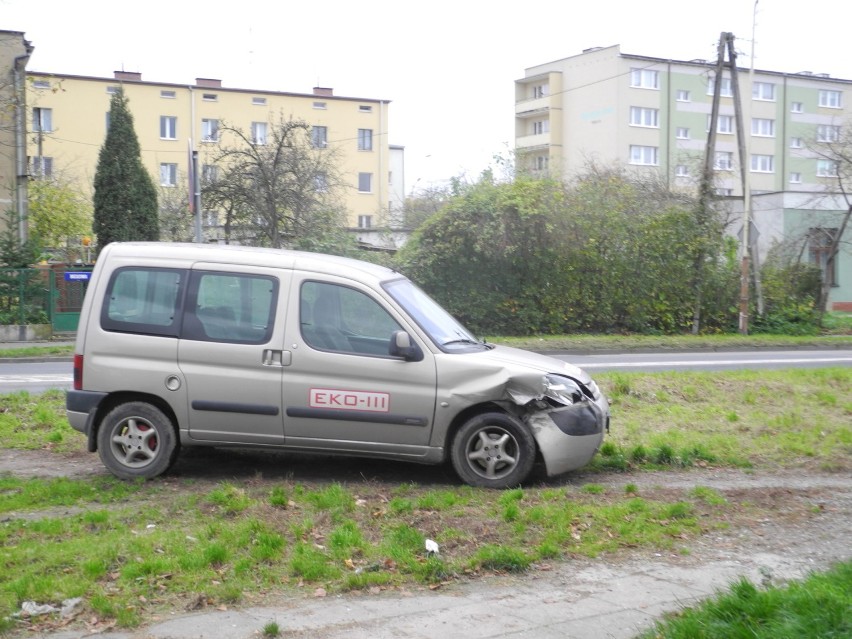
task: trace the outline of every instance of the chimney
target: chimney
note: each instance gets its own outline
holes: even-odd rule
[[[142,76],[141,72],[114,71],[114,77],[116,80],[127,81],[142,81]]]
[[[313,94],[316,96],[329,97],[333,97],[333,88],[321,87],[313,87]]]
[[[198,87],[213,88],[222,88],[222,82],[220,79],[200,78],[196,78],[196,84]]]

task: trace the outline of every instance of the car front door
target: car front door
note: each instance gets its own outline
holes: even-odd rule
[[[391,337],[395,331],[406,330],[415,339],[404,319],[374,291],[341,278],[317,278],[307,274],[294,274],[286,337],[292,353],[292,365],[284,370],[285,437],[287,446],[344,452],[383,453],[417,456],[424,454],[431,433],[435,409],[436,369],[432,353],[421,345],[422,356],[413,362],[389,355]]]

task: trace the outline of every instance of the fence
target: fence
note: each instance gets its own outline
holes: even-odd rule
[[[66,265],[47,265],[39,268],[12,269],[8,268],[0,269],[0,325],[51,324],[54,331],[61,332],[72,332],[76,330],[83,299],[88,282],[91,267],[70,268]]]

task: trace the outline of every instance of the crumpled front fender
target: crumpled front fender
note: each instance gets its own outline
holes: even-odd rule
[[[572,405],[535,411],[528,414],[526,420],[534,435],[546,467],[547,475],[553,476],[583,467],[590,461],[600,446],[608,424],[609,412],[605,398],[599,403],[584,401]]]

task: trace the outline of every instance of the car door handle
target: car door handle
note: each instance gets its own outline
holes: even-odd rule
[[[278,367],[289,366],[291,362],[291,352],[287,351],[272,349],[265,349],[263,352],[263,359],[262,364],[265,366],[276,366]]]

